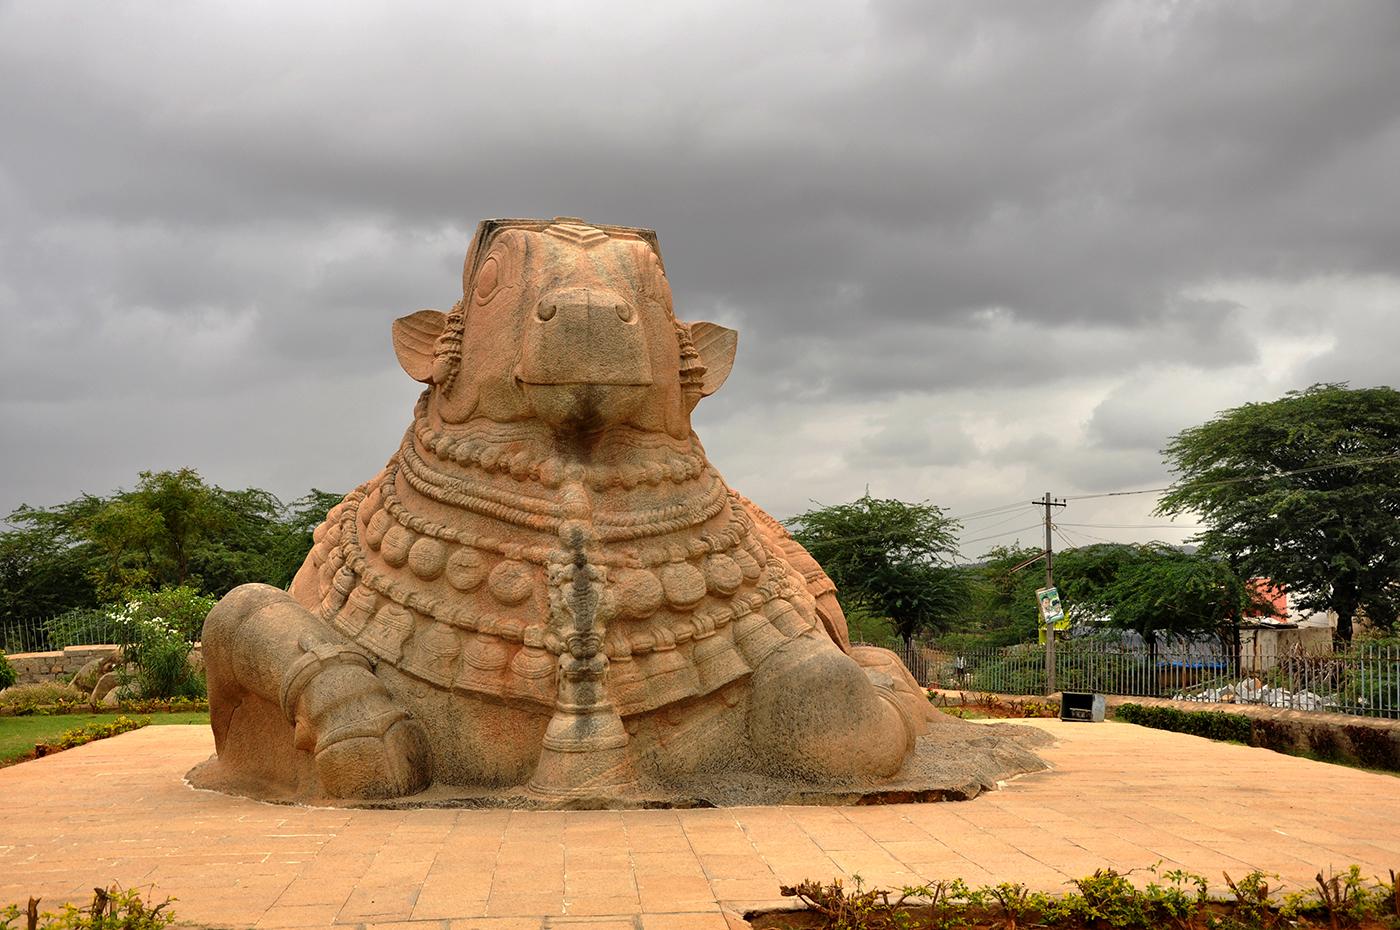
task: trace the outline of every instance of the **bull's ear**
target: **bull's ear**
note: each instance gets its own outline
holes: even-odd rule
[[[693,344],[707,370],[702,383],[701,396],[708,396],[718,390],[730,374],[734,363],[737,349],[737,331],[706,321],[689,323]]]
[[[446,315],[438,310],[426,309],[396,320],[393,325],[393,342],[398,360],[406,372],[417,381],[427,384],[433,383],[434,351],[435,343],[446,327]]]

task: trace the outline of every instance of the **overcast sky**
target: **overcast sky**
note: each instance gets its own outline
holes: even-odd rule
[[[1093,497],[1167,484],[1161,451],[1172,434],[1223,409],[1325,381],[1400,387],[1400,4],[1378,2],[767,2],[256,3],[0,2],[0,514],[135,485],[138,471],[192,467],[223,488],[263,487],[290,501],[313,487],[344,492],[374,475],[397,446],[419,388],[397,365],[389,338],[392,319],[426,307],[451,309],[469,236],[480,218],[570,216],[657,229],[680,318],[713,320],[740,331],[738,360],[728,383],[696,410],[695,428],[726,481],[780,518],[863,494],[936,503],[964,519],[963,553],[975,557],[997,543],[1041,541],[1031,497],[1066,497],[1056,544],[1186,538],[1193,527],[1152,517],[1155,494]]]

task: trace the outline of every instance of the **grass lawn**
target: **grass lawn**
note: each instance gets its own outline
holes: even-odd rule
[[[0,717],[0,766],[10,764],[34,751],[36,743],[46,743],[57,738],[65,731],[79,729],[92,723],[110,723],[124,714],[118,713],[46,715]],[[209,712],[200,712],[156,713],[145,715],[130,713],[125,715],[139,720],[149,715],[153,725],[209,725]]]

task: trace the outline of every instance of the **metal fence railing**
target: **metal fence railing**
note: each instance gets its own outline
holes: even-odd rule
[[[1070,640],[1056,644],[1056,682],[1057,690],[1160,697],[1203,702],[1222,702],[1395,718],[1400,717],[1400,647],[1384,644],[1359,644],[1327,651],[1311,651],[1296,647],[1275,650],[1247,643],[1243,649],[1206,643],[1149,646],[1087,640]],[[896,652],[920,683],[928,687],[1011,694],[1040,695],[1045,693],[1045,656],[1043,648],[1030,645],[993,649],[954,651],[928,644],[878,643]]]
[[[1056,683],[1058,690],[1161,697],[1192,701],[1269,705],[1274,707],[1400,718],[1400,646],[1369,643],[1318,651],[1295,647],[1274,650],[1263,644],[1247,643],[1240,649],[1208,642],[1174,643],[1151,647],[1094,639],[1070,639],[1056,645]],[[1045,694],[1045,658],[1042,646],[1024,645],[995,649],[948,650],[931,643],[875,642],[899,655],[916,679],[926,687],[1009,694],[1040,695]],[[43,622],[7,623],[0,627],[0,651],[11,654],[62,650],[65,646],[122,643],[124,619],[99,610],[77,611]]]
[[[114,616],[102,610],[89,610],[77,610],[46,620],[6,621],[0,628],[0,651],[10,655],[28,653],[59,651],[68,646],[123,643],[123,625],[130,622],[123,618]]]

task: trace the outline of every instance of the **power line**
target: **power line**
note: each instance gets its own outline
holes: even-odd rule
[[[960,541],[960,545],[965,545],[990,539],[998,538],[1036,528],[1040,526],[1039,522],[1023,527],[968,540]]]
[[[967,514],[955,516],[948,518],[960,523],[967,520],[980,519],[998,515],[1025,507],[1025,502],[1020,501]]]
[[[1176,529],[1198,529],[1202,525],[1198,524],[1159,523],[1147,524],[1109,524],[1087,523],[1058,523],[1057,526],[1094,528],[1137,529],[1171,528]]]
[[[982,528],[983,531],[991,529],[995,527],[1000,526],[1024,516],[1024,512],[1018,510],[1013,512],[1004,519],[998,522]]]
[[[1245,483],[1286,477],[1336,468],[1350,467],[1396,461],[1400,461],[1400,454],[1389,454],[1381,456],[1337,462],[1274,473],[1263,473],[1255,475],[1215,481],[1200,481],[1142,490],[1108,492],[1099,494],[1072,496],[1063,499],[1067,500],[1082,500],[1178,491],[1190,488],[1203,488]]]

